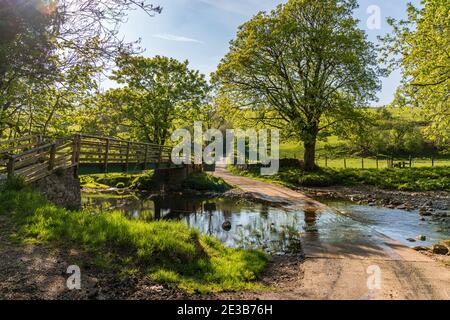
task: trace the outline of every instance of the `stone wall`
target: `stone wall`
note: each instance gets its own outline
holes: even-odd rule
[[[81,207],[81,190],[80,181],[77,176],[74,168],[64,170],[60,170],[45,178],[33,183],[33,187],[45,195],[49,201],[57,205],[72,209],[76,209]]]

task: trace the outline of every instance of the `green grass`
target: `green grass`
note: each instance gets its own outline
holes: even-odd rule
[[[264,177],[259,176],[259,171],[252,172],[248,171],[240,171],[233,167],[229,167],[233,172],[242,175],[259,178],[267,181],[271,181],[283,184],[290,187],[300,187],[298,186],[311,187],[348,186],[368,185],[382,189],[409,191],[450,191],[450,167],[420,168],[386,169],[341,169],[321,168],[314,172],[306,172],[299,168],[281,168],[277,175]]]
[[[152,187],[151,180],[153,176],[153,171],[149,170],[138,174],[116,173],[95,174],[83,175],[80,176],[80,180],[82,188],[95,189],[124,188],[129,188],[144,189]]]
[[[194,173],[189,176],[183,183],[183,188],[201,191],[209,191],[224,192],[231,189],[233,187],[228,184],[221,178],[215,177],[207,173]]]
[[[0,192],[0,214],[10,217],[17,227],[19,240],[26,242],[35,242],[76,247],[95,256],[99,266],[124,274],[128,272],[142,271],[152,279],[192,292],[210,292],[262,288],[254,282],[264,270],[267,263],[267,256],[259,251],[250,251],[228,248],[214,238],[200,234],[198,230],[191,229],[181,223],[165,221],[147,222],[128,219],[119,212],[107,213],[88,211],[69,211],[46,202],[41,195],[30,190],[6,191]]]

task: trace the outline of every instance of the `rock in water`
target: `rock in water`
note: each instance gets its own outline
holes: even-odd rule
[[[423,246],[419,246],[412,248],[417,251],[427,251],[431,250],[427,247]]]
[[[437,244],[436,244],[432,246],[432,252],[435,254],[442,255],[446,255],[449,251],[447,247],[443,245]]]
[[[232,227],[232,225],[230,221],[226,221],[222,224],[222,228],[226,231],[230,231]]]
[[[417,240],[422,241],[426,241],[427,237],[426,239],[426,236],[422,235],[420,235],[416,237]]]
[[[416,242],[416,240],[411,238],[409,238],[405,240],[408,240],[406,241],[412,242]]]
[[[433,215],[426,209],[428,208],[423,207],[421,209],[420,207],[419,213],[420,215],[425,216],[429,216]]]

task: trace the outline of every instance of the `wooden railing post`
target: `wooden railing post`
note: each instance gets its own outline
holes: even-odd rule
[[[9,160],[7,166],[7,178],[10,179],[14,176],[15,166],[15,159],[14,157],[10,155],[9,158]]]
[[[50,172],[54,170],[55,166],[56,153],[57,149],[56,143],[53,143],[50,150],[49,164],[48,169]]]
[[[163,153],[162,155],[163,150],[163,147],[161,146],[159,146],[159,163],[163,163],[162,162]]]
[[[105,150],[104,165],[104,172],[107,173],[108,171],[109,152],[110,143],[110,139],[108,138],[107,137]]]
[[[129,169],[129,163],[130,147],[130,142],[127,142],[126,157],[126,162],[125,167],[127,173]]]
[[[148,169],[147,168],[148,160],[148,146],[146,143],[145,149],[144,164],[144,170]]]
[[[34,138],[35,142],[34,140],[35,144],[34,142],[36,148],[40,146],[42,144],[43,140],[43,139],[42,135],[36,135]]]
[[[75,171],[74,173],[76,177],[78,174],[79,164],[80,160],[81,146],[81,135],[79,134],[75,134],[73,138],[73,144],[72,149],[73,147],[72,154],[72,166],[75,167]]]

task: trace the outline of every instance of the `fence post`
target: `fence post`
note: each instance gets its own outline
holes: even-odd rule
[[[56,143],[53,143],[51,146],[50,152],[49,163],[48,169],[51,173],[55,167],[56,152],[57,148]]]
[[[432,163],[432,167],[434,167],[434,156],[432,156],[431,159]]]
[[[363,157],[361,161],[362,167],[363,170],[364,168],[364,159]]]
[[[105,152],[104,163],[104,173],[107,173],[108,171],[109,152],[110,143],[110,139],[108,137],[106,140]]]
[[[379,169],[379,159],[377,154],[376,159],[376,168]]]
[[[10,179],[14,176],[15,164],[15,160],[13,156],[11,155],[10,154],[9,159],[7,166],[7,178]]]
[[[348,168],[347,167],[346,157],[345,159],[344,157],[344,169]]]
[[[130,142],[127,142],[126,157],[126,162],[125,166],[126,168],[126,172],[128,172],[129,168],[129,162],[130,146]]]
[[[412,168],[412,157],[410,154],[409,159],[409,167]]]
[[[40,146],[43,140],[43,139],[42,135],[36,135],[35,138],[35,146],[36,148]]]
[[[148,169],[147,168],[148,158],[148,144],[145,145],[145,150],[144,165],[144,170]]]
[[[72,154],[72,166],[76,168],[75,169],[74,173],[75,177],[78,175],[79,164],[80,160],[81,146],[81,135],[79,134],[75,134],[73,138],[73,144],[72,149],[73,147]]]
[[[329,157],[325,156],[325,167],[328,167],[328,158]]]

